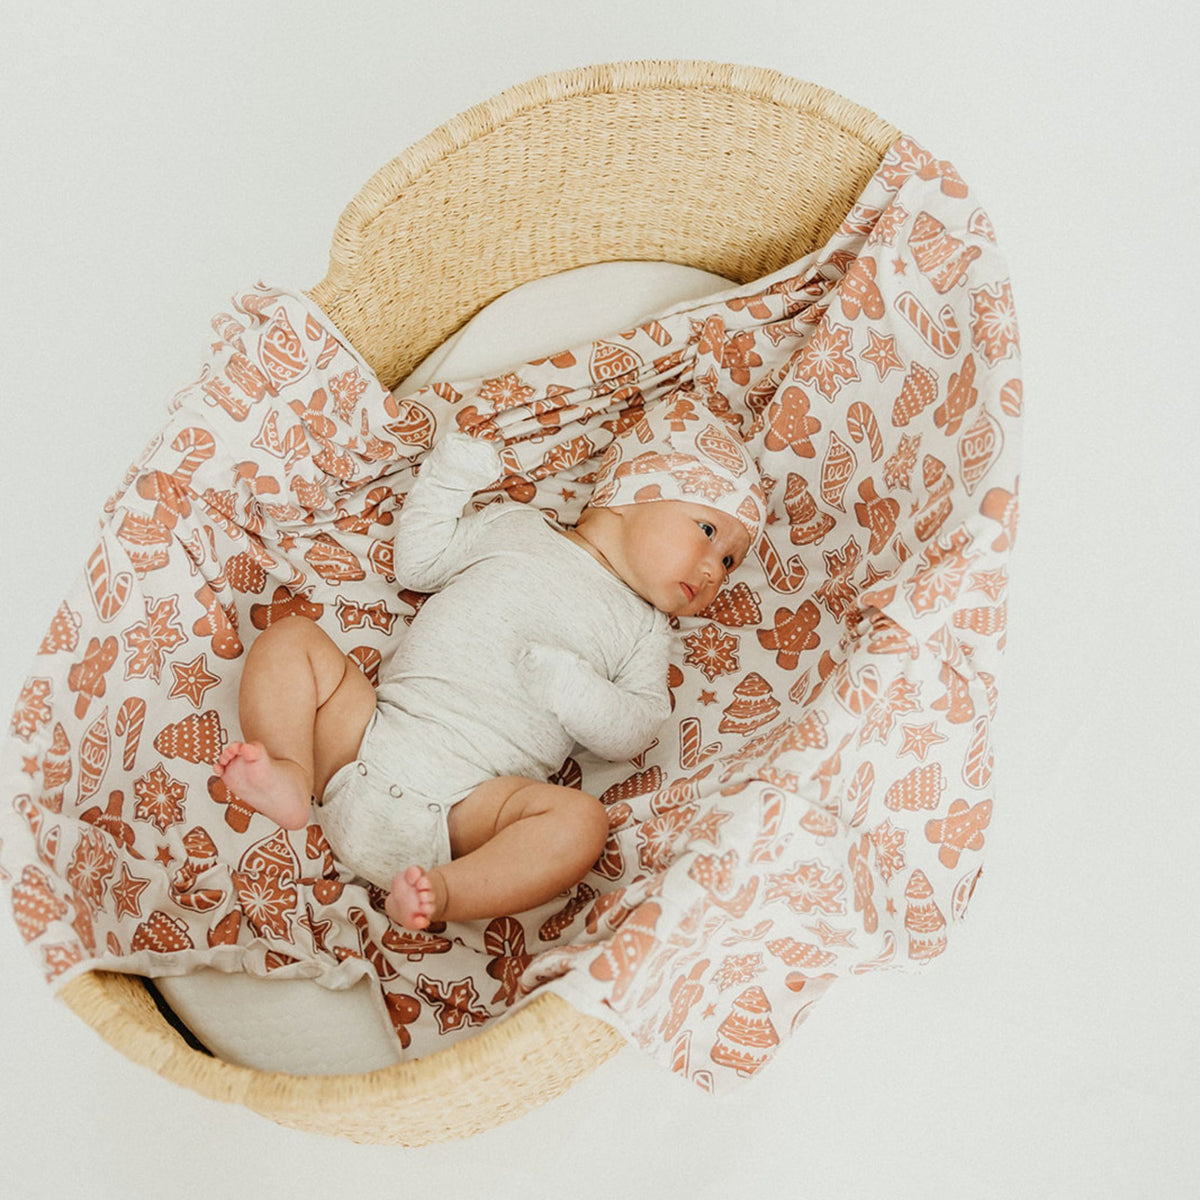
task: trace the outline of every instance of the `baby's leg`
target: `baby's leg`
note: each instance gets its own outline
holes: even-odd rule
[[[579,881],[602,854],[608,834],[607,812],[597,798],[581,791],[519,777],[505,776],[485,782],[451,809],[449,822],[452,862],[429,870],[414,868],[395,876],[386,909],[396,923],[419,930],[434,921],[493,917],[525,911],[550,900]]]
[[[309,820],[312,795],[322,795],[327,782],[341,766],[354,759],[375,706],[375,691],[360,670],[315,623],[299,617],[288,617],[270,626],[253,643],[246,658],[239,694],[239,715],[244,741],[227,745],[214,769],[240,798],[287,829],[302,828]]]

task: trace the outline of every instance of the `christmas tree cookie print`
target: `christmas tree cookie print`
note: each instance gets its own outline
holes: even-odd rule
[[[221,724],[218,713],[214,710],[209,710],[201,714],[194,714],[167,726],[156,736],[153,743],[156,750],[169,758],[180,758],[196,764],[216,762],[229,737]]]

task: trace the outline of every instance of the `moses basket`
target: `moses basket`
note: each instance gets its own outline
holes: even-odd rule
[[[764,70],[699,62],[653,61],[596,66],[549,75],[504,92],[441,126],[378,171],[348,205],[335,228],[327,276],[307,294],[372,368],[385,388],[392,387],[482,308],[517,286],[588,264],[628,260],[678,263],[744,283],[770,275],[821,246],[839,229],[900,132],[864,109],[820,87]],[[93,970],[72,977],[60,993],[72,1009],[123,1054],[205,1097],[244,1105],[280,1124],[361,1141],[414,1145],[473,1134],[519,1115],[560,1093],[615,1054],[626,1042],[613,1027],[551,993],[540,993],[506,1017],[436,1053],[363,1075],[298,1076],[243,1069],[196,1049],[161,1011],[140,976]],[[663,171],[671,172],[672,204],[661,203]]]

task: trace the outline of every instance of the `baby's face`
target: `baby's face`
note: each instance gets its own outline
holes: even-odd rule
[[[706,505],[674,500],[664,500],[613,507],[622,517],[620,573],[636,592],[666,615],[689,616],[701,612],[713,601],[729,574],[740,566],[750,548],[750,536],[744,526],[732,516]]]

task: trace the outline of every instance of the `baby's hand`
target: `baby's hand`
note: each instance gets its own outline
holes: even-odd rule
[[[485,465],[490,469],[498,460],[503,443],[481,436],[477,436],[455,429],[448,429],[438,441],[444,447],[442,452],[464,462],[472,461],[477,464]]]
[[[578,685],[581,673],[593,673],[591,666],[571,650],[539,643],[530,643],[519,652],[516,663],[518,678],[523,686],[532,694],[554,709],[556,700]]]
[[[427,457],[421,472],[429,471],[432,477],[455,486],[477,489],[498,479],[503,471],[499,454],[501,444],[451,429],[440,436]]]

